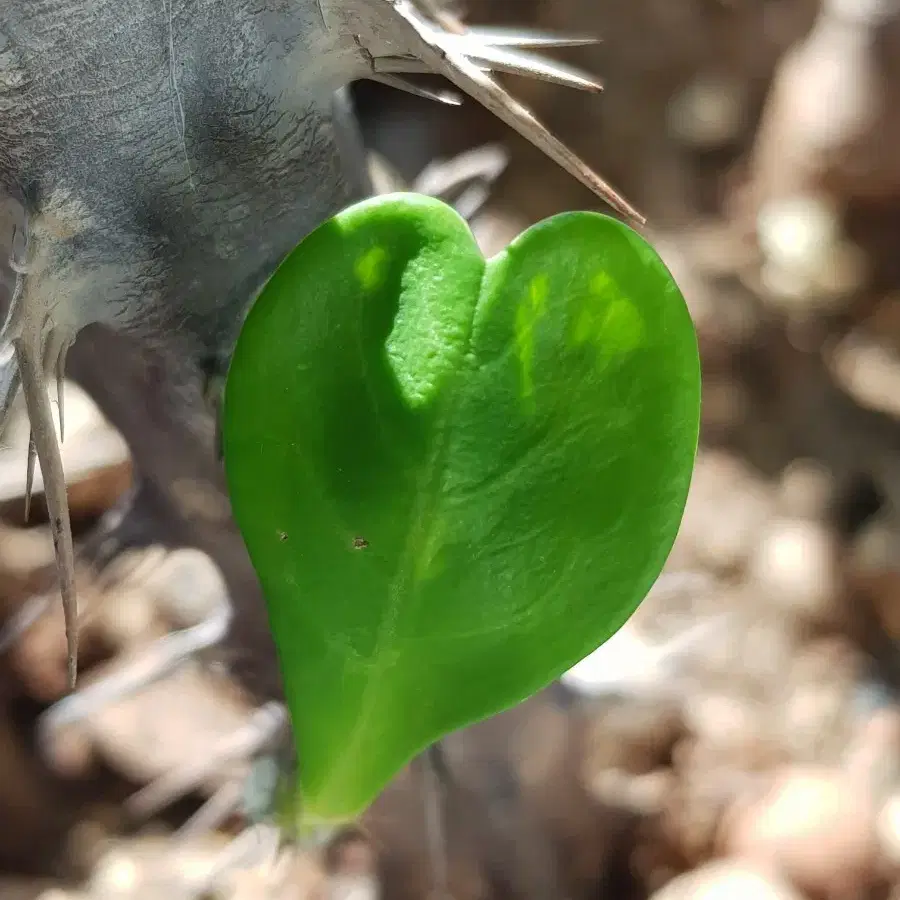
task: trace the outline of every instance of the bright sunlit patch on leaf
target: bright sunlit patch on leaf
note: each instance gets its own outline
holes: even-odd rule
[[[517,349],[521,366],[522,395],[527,400],[533,392],[533,375],[532,371],[534,352],[535,329],[546,310],[549,280],[546,274],[539,274],[532,279],[525,297],[516,309],[515,335]]]
[[[640,312],[633,301],[624,295],[617,284],[608,273],[602,271],[595,274],[590,281],[589,292],[582,297],[574,322],[573,340],[576,345],[592,343],[597,347],[600,365],[611,356],[632,352],[642,344],[644,339],[644,323]]]
[[[387,253],[383,247],[376,246],[368,249],[358,260],[355,269],[361,285],[366,290],[374,290],[379,286],[384,276]]]

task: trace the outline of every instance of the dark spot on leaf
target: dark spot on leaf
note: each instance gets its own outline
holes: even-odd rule
[[[357,550],[365,549],[369,546],[369,542],[365,538],[361,537],[355,537],[353,540],[353,548]]]

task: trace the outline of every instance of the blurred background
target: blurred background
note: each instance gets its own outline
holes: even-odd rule
[[[892,0],[467,0],[466,21],[599,35],[603,42],[559,54],[602,79],[606,93],[593,96],[507,77],[503,83],[649,217],[647,232],[682,287],[699,332],[704,380],[702,439],[688,509],[664,577],[620,636],[559,684],[512,711],[448,738],[438,772],[416,760],[385,793],[355,831],[275,868],[239,871],[215,886],[220,897],[415,900],[624,900],[726,897],[730,900],[900,900],[900,271],[900,3]],[[27,423],[19,410],[0,450],[0,653],[0,900],[186,900],[207,894],[215,859],[243,823],[227,812],[248,770],[241,736],[276,679],[265,629],[251,608],[258,597],[211,458],[212,422],[202,410],[202,386],[176,376],[177,361],[92,330],[72,350],[64,457],[78,537],[83,683],[90,684],[139,663],[155,640],[177,629],[210,622],[226,592],[236,604],[235,640],[69,727],[39,728],[41,714],[65,693],[65,643],[39,477],[29,527],[23,525]],[[471,101],[451,109],[367,83],[356,90],[366,136],[385,180],[412,184],[428,166],[485,145],[508,152],[508,163],[472,224],[489,253],[540,218],[565,209],[596,207],[591,194]],[[122,501],[140,497],[142,516],[117,531]],[[194,816],[209,797],[225,811],[205,830]]]

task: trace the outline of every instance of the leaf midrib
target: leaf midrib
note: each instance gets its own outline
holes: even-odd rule
[[[440,492],[435,489],[436,483],[442,480],[451,430],[448,425],[459,404],[460,390],[454,385],[458,372],[449,379],[449,388],[432,425],[433,432],[437,437],[416,481],[415,501],[410,510],[413,518],[395,574],[390,583],[390,601],[380,624],[375,642],[370,676],[360,699],[361,711],[352,735],[345,745],[338,762],[331,769],[331,775],[326,784],[340,783],[364,741],[364,737],[377,706],[374,699],[387,671],[397,665],[396,656],[386,657],[384,645],[398,619],[402,599],[410,596],[409,588],[414,579],[415,564],[434,526],[434,518],[431,514],[438,503]],[[460,369],[468,368],[475,322],[484,297],[488,266],[484,260],[477,301],[473,306],[468,330],[460,355]],[[360,350],[364,372],[368,369],[362,346],[362,336],[357,324],[357,340]],[[327,787],[319,793],[329,793]]]

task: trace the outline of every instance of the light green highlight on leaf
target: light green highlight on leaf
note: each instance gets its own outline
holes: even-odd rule
[[[529,285],[527,294],[516,310],[515,334],[516,346],[521,367],[521,390],[523,398],[530,399],[534,389],[533,377],[534,339],[535,329],[545,312],[549,287],[549,280],[546,274],[542,273],[534,276]]]
[[[625,296],[607,272],[602,271],[595,274],[590,282],[589,291],[584,294],[574,320],[572,339],[577,346],[591,343],[596,346],[598,366],[604,367],[616,356],[632,352],[642,345],[644,338],[644,324],[642,315],[633,301]]]
[[[387,259],[387,252],[384,247],[374,246],[367,249],[359,258],[354,268],[363,290],[372,291],[378,288],[381,284],[385,275]]]

